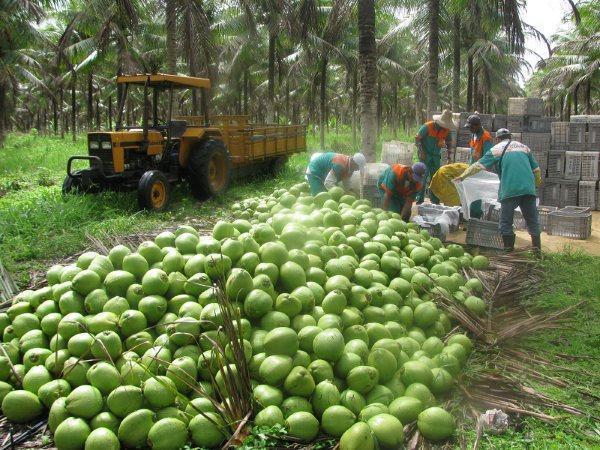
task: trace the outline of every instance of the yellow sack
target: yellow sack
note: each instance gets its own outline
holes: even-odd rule
[[[434,175],[431,180],[430,187],[431,192],[435,195],[447,206],[460,206],[461,204],[458,193],[452,181],[452,180],[460,175],[468,168],[468,164],[460,163],[453,163],[441,167]]]

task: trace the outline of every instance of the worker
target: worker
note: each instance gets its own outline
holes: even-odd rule
[[[452,120],[452,112],[448,110],[444,110],[440,117],[424,124],[420,128],[415,138],[419,160],[424,163],[427,169],[422,185],[421,191],[417,194],[417,203],[423,203],[425,196],[425,192],[428,186],[429,181],[441,166],[441,148],[445,147],[448,153],[448,158],[451,159],[451,139],[450,130],[454,128],[454,124]],[[439,204],[439,199],[430,191],[429,195],[432,203]]]
[[[401,215],[402,219],[407,222],[410,218],[412,206],[417,193],[421,191],[423,178],[426,173],[426,167],[424,163],[418,162],[411,166],[399,164],[395,164],[386,168],[379,178],[378,182],[378,186],[380,193],[383,198],[383,209],[386,211],[390,210]]]
[[[476,113],[469,116],[464,127],[470,131],[472,135],[469,145],[470,149],[470,155],[469,164],[472,164],[478,161],[492,148],[494,144],[492,136],[488,131],[484,129],[481,123],[481,117]],[[470,216],[476,218],[481,218],[483,214],[482,209],[482,200],[477,200],[470,205]]]
[[[515,236],[513,229],[514,210],[519,207],[525,220],[527,227],[536,256],[541,256],[541,245],[540,228],[536,203],[536,186],[541,185],[541,171],[530,149],[525,145],[511,139],[511,133],[506,129],[499,129],[496,134],[497,144],[493,146],[489,152],[483,155],[481,159],[470,166],[455,181],[459,182],[470,176],[475,174],[482,170],[489,170],[494,168],[500,179],[500,183],[498,199],[501,205],[499,229],[502,236],[504,249],[508,252],[514,250]]]
[[[306,178],[308,182],[313,196],[319,193],[329,190],[340,182],[347,184],[353,172],[364,169],[366,162],[365,156],[361,153],[357,153],[351,157],[347,155],[331,152],[327,152],[313,156],[310,161],[306,173]],[[345,186],[347,190],[349,186]]]

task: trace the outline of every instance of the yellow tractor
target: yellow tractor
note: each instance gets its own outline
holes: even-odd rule
[[[116,131],[87,133],[88,155],[71,156],[67,163],[67,175],[63,184],[63,193],[78,192],[97,192],[104,189],[137,190],[139,207],[160,212],[170,205],[172,185],[187,180],[194,198],[203,200],[226,191],[232,179],[251,176],[265,170],[277,171],[291,154],[306,151],[306,127],[298,125],[256,125],[249,123],[247,116],[210,116],[204,101],[202,116],[173,116],[174,90],[199,88],[205,90],[210,88],[210,79],[162,74],[119,75],[116,82],[122,85],[117,114]],[[123,110],[130,85],[143,89],[143,112],[141,125],[122,125]],[[74,171],[73,163],[79,160],[89,161],[89,167]],[[159,118],[159,111],[166,108],[166,118]],[[163,94],[167,95],[166,102],[160,103]]]

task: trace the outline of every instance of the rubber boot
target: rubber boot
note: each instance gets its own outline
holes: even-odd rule
[[[515,240],[516,236],[515,234],[510,234],[512,235],[502,235],[503,242],[504,246],[504,251],[505,253],[509,253],[513,251],[514,249]]]
[[[532,235],[531,238],[533,250],[535,257],[539,259],[542,255],[541,254],[541,237],[538,233],[538,235]]]

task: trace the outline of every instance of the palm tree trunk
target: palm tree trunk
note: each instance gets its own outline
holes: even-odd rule
[[[101,118],[100,103],[99,96],[97,96],[96,99],[96,110],[95,108],[96,116],[96,130],[98,130],[99,131],[101,127]]]
[[[459,111],[460,97],[460,74],[461,54],[460,37],[461,29],[460,31],[461,24],[460,17],[458,14],[454,16],[453,37],[453,68],[452,91],[452,109],[455,111]]]
[[[578,102],[579,92],[579,82],[575,87],[573,96],[574,104],[574,114],[577,115],[579,114],[579,110],[578,106],[579,106]]]
[[[268,53],[268,96],[267,119],[267,123],[272,123],[274,118],[275,96],[275,48],[277,33],[269,32]]]
[[[466,109],[470,112],[473,111],[473,57],[469,53],[467,60],[467,105]]]
[[[473,99],[474,109],[479,112],[479,81],[478,74],[475,70],[473,76]]]
[[[377,138],[380,138],[382,129],[382,93],[381,76],[382,75],[378,74],[377,81],[377,105],[376,109],[377,131]]]
[[[244,115],[248,115],[248,69],[244,70],[243,79],[243,113]]]
[[[0,81],[0,143],[2,143],[4,139],[5,135],[5,124],[6,106],[5,108],[6,102],[7,92],[5,83]]]
[[[90,71],[87,78],[87,127],[88,131],[92,129],[93,117],[93,77]]]
[[[586,109],[586,114],[592,114],[591,105],[591,77],[587,79],[585,95]]]
[[[398,84],[397,80],[392,80],[392,95],[391,118],[391,124],[393,136],[395,138],[397,138],[398,122],[399,117],[398,112]]]
[[[321,61],[320,74],[320,121],[319,125],[320,133],[320,146],[321,150],[325,150],[325,124],[327,123],[326,116],[326,97],[327,75],[327,68],[328,62],[327,57],[324,56]]]
[[[176,6],[176,0],[166,0],[165,11],[166,42],[166,48],[167,70],[171,75],[176,73],[177,52],[176,31],[176,23],[177,19]]]
[[[72,73],[71,84],[71,125],[72,139],[74,143],[76,140],[76,116],[77,112],[76,105],[76,82],[77,80],[76,73],[73,69]]]
[[[352,118],[351,117],[352,123],[351,122],[352,131],[352,143],[356,148],[357,140],[357,106],[358,86],[358,82],[357,69],[355,66],[352,70],[352,96],[351,100]]]
[[[375,125],[376,107],[375,91],[377,74],[376,57],[375,26],[375,4],[374,0],[359,0],[358,9],[359,51],[358,63],[360,74],[361,133],[362,137],[362,150],[368,162],[374,162],[376,157],[375,151],[376,135]]]
[[[62,84],[61,83],[59,94],[59,109],[61,121],[61,139],[64,139],[65,135],[66,124],[66,120],[64,112],[64,88]]]
[[[427,113],[428,118],[432,117],[437,107],[438,99],[438,81],[439,59],[439,18],[440,0],[428,0],[429,23],[428,62],[429,69],[428,80]]]
[[[108,101],[108,122],[109,130],[111,130],[112,132],[113,124],[112,126],[113,118],[113,111],[112,96],[109,96]]]
[[[51,99],[52,105],[53,128],[53,134],[56,136],[58,133],[58,109],[57,100],[55,95],[53,95]]]

